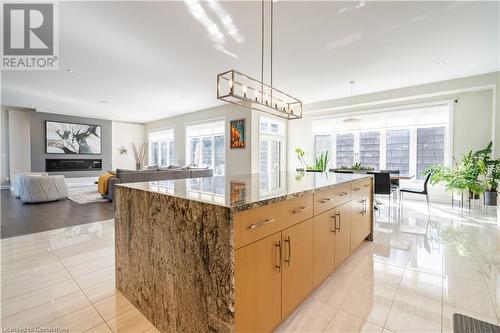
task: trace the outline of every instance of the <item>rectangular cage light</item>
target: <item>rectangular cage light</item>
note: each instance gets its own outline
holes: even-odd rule
[[[217,98],[227,102],[252,108],[261,111],[286,119],[298,119],[302,118],[302,103],[301,101],[266,84],[234,70],[231,70],[217,75]]]

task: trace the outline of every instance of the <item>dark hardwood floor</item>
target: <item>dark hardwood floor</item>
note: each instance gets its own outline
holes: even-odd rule
[[[48,203],[28,204],[24,204],[9,190],[1,190],[1,226],[0,235],[2,239],[27,234],[93,222],[114,218],[114,209],[112,202],[104,202],[85,204],[78,204],[70,200],[62,200]]]

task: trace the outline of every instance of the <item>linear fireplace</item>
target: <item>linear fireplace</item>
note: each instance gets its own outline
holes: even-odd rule
[[[46,172],[74,171],[97,171],[102,170],[102,159],[46,159],[45,168]]]

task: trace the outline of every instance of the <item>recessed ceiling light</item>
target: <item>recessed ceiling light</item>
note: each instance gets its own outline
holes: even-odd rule
[[[67,69],[65,70],[69,73],[73,73],[75,71],[72,69]]]
[[[446,63],[442,61],[437,63],[440,67],[441,66],[445,64]]]
[[[400,82],[400,80],[398,79],[393,79],[393,82],[396,83]]]
[[[470,62],[469,67],[475,67],[478,65],[475,63],[471,63]]]
[[[109,102],[105,100],[101,100],[100,102],[99,100],[99,103],[104,104],[109,104]]]

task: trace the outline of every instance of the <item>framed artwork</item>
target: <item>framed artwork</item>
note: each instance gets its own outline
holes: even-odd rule
[[[231,204],[244,203],[246,198],[246,184],[243,182],[230,181],[230,198]]]
[[[241,119],[237,120],[231,120],[230,123],[230,147],[231,149],[236,148],[245,148],[246,141],[245,132],[245,119]]]
[[[97,155],[101,154],[101,147],[102,143],[101,136],[101,125],[91,125],[49,121],[45,121],[45,127],[46,135],[45,139],[46,153],[49,154],[93,154]]]

